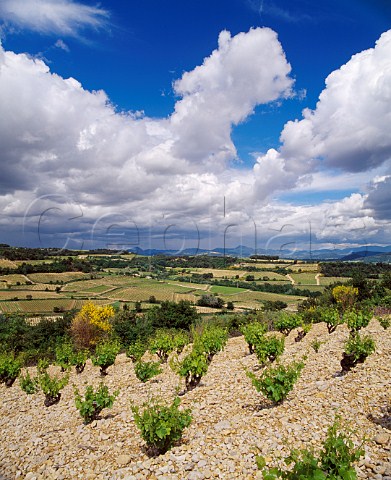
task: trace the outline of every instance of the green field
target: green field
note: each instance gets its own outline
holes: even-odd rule
[[[229,295],[240,294],[247,291],[246,289],[227,286],[217,286],[213,285],[210,289],[210,293],[215,293],[223,295]]]
[[[28,275],[29,280],[36,283],[59,283],[61,282],[65,283],[86,278],[89,278],[89,275],[81,272],[66,272],[62,273],[33,273]]]
[[[226,302],[232,301],[236,308],[245,309],[262,308],[262,302],[269,300],[282,300],[291,306],[299,303],[304,297],[262,292],[257,292],[234,286],[223,286],[181,281],[178,269],[166,269],[167,274],[173,277],[162,280],[154,279],[143,271],[130,276],[127,270],[113,268],[102,271],[93,273],[94,278],[89,274],[78,272],[50,273],[34,273],[27,276],[14,274],[0,276],[0,311],[8,313],[20,312],[32,315],[53,314],[54,310],[68,310],[80,307],[88,301],[98,304],[121,304],[127,303],[133,309],[136,302],[142,302],[142,309],[152,307],[149,301],[152,296],[159,302],[187,300],[195,304],[202,294],[217,294]],[[280,261],[275,263],[249,263],[247,265],[269,270],[252,272],[242,265],[231,268],[220,269],[206,268],[192,268],[191,272],[199,274],[212,273],[214,278],[228,278],[235,283],[236,276],[238,281],[243,282],[248,275],[252,275],[257,283],[289,284],[290,280],[284,275],[273,271],[278,266],[302,268],[302,272],[291,273],[297,287],[320,291],[329,280],[321,276],[321,286],[316,286],[316,271],[315,266]],[[197,307],[200,312],[207,313],[204,307]],[[32,281],[30,286],[25,284]],[[190,278],[188,272],[185,277]],[[219,311],[212,308],[212,312]],[[31,295],[31,299],[26,298]]]
[[[292,273],[291,276],[295,282],[295,284],[308,285],[317,285],[317,282],[315,277],[316,273],[310,272],[304,272],[302,273]]]
[[[320,284],[326,286],[331,284],[335,282],[337,282],[346,283],[349,279],[350,281],[350,277],[329,277],[319,276]]]
[[[17,283],[18,282],[23,285],[28,281],[28,277],[27,279],[24,275],[18,274],[10,274],[8,275],[4,275],[0,276],[0,281],[5,282],[11,285],[16,285]]]

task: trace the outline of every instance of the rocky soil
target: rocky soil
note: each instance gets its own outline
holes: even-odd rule
[[[325,436],[337,413],[355,429],[357,443],[365,436],[365,457],[356,465],[359,478],[391,480],[391,422],[389,409],[391,405],[391,331],[384,331],[375,319],[365,331],[375,338],[378,349],[366,361],[344,376],[339,376],[343,345],[348,336],[346,326],[340,327],[330,336],[324,324],[316,324],[301,343],[294,343],[295,331],[289,335],[282,361],[287,362],[308,355],[306,365],[298,382],[283,404],[273,408],[254,388],[243,370],[257,370],[256,355],[249,355],[243,337],[230,339],[225,350],[216,356],[200,386],[182,397],[182,406],[192,408],[193,422],[185,432],[181,443],[161,457],[149,458],[145,452],[145,446],[132,417],[131,403],[140,405],[152,396],[160,396],[167,400],[174,398],[179,383],[178,378],[168,367],[153,381],[143,384],[137,380],[130,360],[121,354],[105,379],[110,391],[121,389],[112,409],[103,411],[100,419],[86,426],[75,407],[72,384],[76,384],[83,393],[85,384],[98,385],[101,381],[98,368],[88,363],[81,376],[72,372],[69,385],[64,389],[60,403],[48,408],[44,407],[42,394],[28,396],[20,388],[17,381],[10,389],[0,384],[0,479],[127,479],[251,479],[262,478],[255,465],[255,455],[265,455],[270,467],[293,448],[319,447]],[[310,346],[315,337],[324,342],[316,354]],[[50,367],[51,372],[59,372],[59,367]]]

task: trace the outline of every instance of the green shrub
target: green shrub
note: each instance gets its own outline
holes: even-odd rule
[[[36,393],[39,389],[38,379],[37,377],[31,378],[31,377],[28,370],[26,370],[26,374],[24,376],[21,372],[19,375],[19,384],[22,390],[27,394],[32,394]]]
[[[368,356],[375,351],[375,341],[368,335],[362,337],[357,333],[351,336],[345,344],[345,349],[341,363],[342,371],[346,372],[357,365],[357,363],[363,363]]]
[[[153,377],[157,375],[162,372],[159,362],[148,362],[138,361],[134,367],[135,373],[138,379],[144,383]]]
[[[158,356],[162,363],[166,363],[168,358],[169,354],[175,350],[175,345],[173,340],[175,331],[166,329],[157,329],[153,337],[150,338],[149,343],[149,350],[154,353]]]
[[[116,357],[120,350],[120,345],[116,340],[98,343],[96,347],[95,354],[92,358],[93,365],[100,367],[100,372],[101,376],[107,375],[107,368],[114,364]]]
[[[74,349],[72,343],[69,341],[65,341],[58,344],[55,349],[56,360],[56,364],[60,366],[62,372],[69,369],[73,365]]]
[[[45,373],[49,366],[49,360],[46,358],[42,358],[38,360],[37,369],[38,374],[42,374]]]
[[[273,335],[268,337],[264,336],[257,340],[254,346],[255,352],[259,362],[263,364],[267,361],[271,362],[275,360],[282,355],[285,345],[285,337],[279,338]]]
[[[362,446],[356,448],[349,434],[340,431],[341,426],[338,418],[328,430],[328,435],[317,458],[312,450],[293,450],[284,462],[289,466],[293,466],[288,471],[284,471],[278,468],[265,469],[266,463],[263,457],[258,456],[256,459],[259,470],[262,469],[263,480],[276,480],[280,479],[291,480],[356,480],[357,475],[353,466],[353,463],[358,461],[364,453]]]
[[[302,320],[301,327],[301,331],[300,329],[297,333],[297,335],[295,338],[295,342],[299,342],[308,334],[312,327],[312,323],[304,323]]]
[[[378,320],[380,324],[385,330],[389,328],[391,324],[390,320],[390,316],[389,315],[387,316],[381,316],[377,317]]]
[[[250,354],[254,353],[254,346],[259,340],[263,338],[263,337],[266,332],[267,328],[265,324],[258,322],[254,322],[242,325],[240,329],[248,345]]]
[[[197,301],[197,305],[212,308],[216,308],[221,309],[224,305],[224,300],[221,298],[217,296],[209,294],[203,294]]]
[[[304,362],[295,362],[288,366],[280,365],[274,367],[270,367],[262,372],[261,376],[259,379],[251,372],[247,371],[247,376],[251,379],[254,386],[258,392],[262,392],[267,398],[277,404],[282,402],[287,396],[292,389],[300,374],[304,366]]]
[[[56,376],[51,377],[46,370],[38,375],[38,381],[40,388],[45,395],[45,399],[44,403],[46,407],[48,407],[57,403],[58,403],[61,397],[61,390],[68,384],[69,378],[69,374],[64,377],[60,378]]]
[[[358,332],[361,328],[365,328],[369,323],[371,316],[369,313],[362,310],[359,311],[355,310],[349,310],[344,313],[343,318],[349,329],[351,333]]]
[[[184,330],[176,330],[174,334],[173,340],[174,348],[175,349],[177,354],[180,354],[183,350],[185,346],[189,344],[190,340],[190,337],[188,332]]]
[[[279,319],[275,321],[275,328],[282,333],[287,336],[294,329],[300,326],[301,324],[301,319],[300,315],[294,314],[289,314],[281,311]]]
[[[139,315],[135,312],[126,310],[117,313],[111,321],[113,336],[119,339],[123,345],[129,345],[140,339],[144,340],[150,336],[153,332],[152,322],[148,320],[148,317],[143,315]]]
[[[6,387],[11,387],[15,380],[18,376],[20,372],[21,368],[21,362],[13,356],[15,355],[4,353],[0,355],[0,383],[5,383]]]
[[[90,423],[98,418],[99,415],[104,408],[111,408],[119,392],[115,391],[112,395],[109,394],[107,386],[101,383],[95,392],[92,386],[87,386],[83,399],[76,387],[74,387],[75,401],[76,408],[78,409],[86,424]]]
[[[141,360],[147,349],[147,344],[139,339],[129,345],[126,351],[126,355],[133,361],[131,362],[137,362]]]
[[[75,351],[73,356],[72,359],[72,363],[75,367],[76,373],[78,374],[82,373],[85,367],[86,362],[89,357],[89,351],[85,349]]]
[[[146,443],[150,453],[154,455],[158,454],[162,454],[169,450],[177,441],[181,439],[183,430],[190,425],[192,418],[190,408],[183,411],[179,410],[180,400],[177,396],[169,407],[158,403],[154,400],[149,404],[144,404],[144,409],[141,414],[138,406],[131,406],[135,422],[140,431],[142,437]]]
[[[321,318],[326,324],[328,329],[328,333],[330,334],[334,332],[338,326],[344,323],[344,321],[340,314],[340,313],[337,309],[333,308],[322,308],[320,311]]]
[[[193,348],[193,350],[187,355],[184,358],[181,362],[176,361],[173,359],[170,364],[171,368],[182,377],[186,379],[185,380],[186,390],[189,391],[193,389],[200,383],[201,379],[206,373],[208,369],[208,362],[205,353]]]
[[[163,301],[160,305],[149,310],[146,316],[148,323],[149,321],[154,328],[175,328],[188,330],[190,327],[199,317],[196,308],[188,301],[182,300],[177,303],[170,301]]]
[[[228,339],[228,334],[226,329],[218,326],[210,325],[206,325],[202,330],[200,334],[193,332],[194,339],[193,340],[193,349],[205,353],[207,357],[207,361],[210,363],[215,355],[220,351],[222,351],[224,348]]]
[[[311,344],[311,346],[317,354],[319,352],[320,346],[324,343],[318,340],[320,339],[315,339]]]

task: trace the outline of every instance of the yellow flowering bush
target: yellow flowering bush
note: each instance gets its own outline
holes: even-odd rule
[[[341,305],[342,309],[345,310],[352,307],[357,299],[359,293],[358,288],[346,285],[340,285],[333,288],[332,293],[333,297],[337,303],[337,304]]]
[[[78,348],[90,348],[94,346],[110,332],[112,328],[110,320],[114,316],[115,312],[113,306],[97,306],[90,302],[84,305],[72,321],[71,332],[74,342]]]

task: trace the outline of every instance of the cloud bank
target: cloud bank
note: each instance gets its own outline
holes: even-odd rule
[[[103,91],[88,92],[75,78],[65,79],[52,72],[44,62],[0,48],[0,158],[2,173],[0,180],[0,229],[7,238],[17,238],[22,226],[26,235],[20,243],[37,243],[37,224],[39,241],[54,235],[96,246],[90,241],[102,236],[128,237],[163,233],[221,239],[222,233],[229,231],[237,244],[241,237],[250,238],[256,229],[259,238],[277,237],[282,241],[306,236],[310,221],[320,239],[327,243],[341,238],[362,240],[364,228],[369,239],[386,231],[388,176],[343,200],[315,205],[294,205],[278,200],[280,194],[303,185],[309,188],[319,180],[319,173],[340,183],[341,172],[368,172],[368,181],[374,169],[389,169],[391,149],[389,130],[391,106],[391,31],[384,33],[373,48],[356,55],[346,64],[328,76],[316,109],[303,111],[303,119],[287,122],[281,134],[281,146],[258,157],[252,168],[240,168],[235,164],[237,153],[231,135],[233,128],[250,117],[256,106],[291,96],[293,87],[290,66],[275,32],[267,28],[258,28],[233,36],[227,30],[220,33],[217,47],[201,64],[178,79],[173,87],[178,98],[173,113],[167,118],[148,118],[137,113],[116,111]],[[40,29],[55,27],[54,2],[47,0],[49,21],[43,20]],[[77,30],[78,23],[70,20],[57,28]],[[70,9],[79,5],[65,0],[56,4]],[[294,225],[277,234],[271,232],[289,224]],[[19,3],[10,0],[1,5],[9,8]]]

